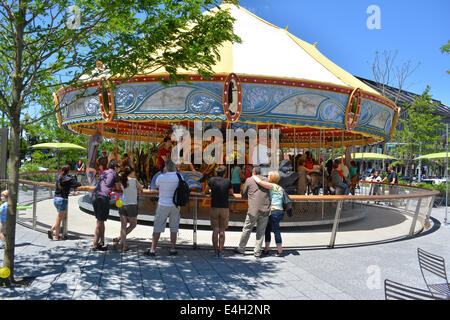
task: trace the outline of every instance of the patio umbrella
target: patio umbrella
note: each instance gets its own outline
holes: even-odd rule
[[[394,157],[382,154],[376,153],[356,153],[352,156],[352,160],[378,160],[391,159],[395,159]],[[340,159],[340,157],[335,158],[338,159]]]
[[[85,151],[87,149],[83,147],[75,144],[69,143],[61,143],[57,142],[59,143],[44,143],[38,144],[31,146],[31,148],[36,149],[50,149],[57,150],[58,154],[58,168],[60,168],[60,166],[61,150],[66,149],[70,149],[81,150]]]
[[[447,152],[441,152],[439,153],[435,153],[424,155],[414,158],[414,160],[426,159],[430,160],[435,159],[446,159],[447,157]]]

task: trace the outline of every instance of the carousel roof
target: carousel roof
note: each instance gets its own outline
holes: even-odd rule
[[[64,107],[57,115],[60,125],[67,130],[84,134],[93,134],[97,123],[106,124],[105,136],[127,139],[131,138],[146,141],[160,140],[170,129],[174,123],[193,128],[193,121],[232,123],[233,127],[247,128],[252,127],[281,129],[283,146],[327,146],[367,144],[382,140],[388,140],[392,137],[400,110],[392,101],[381,95],[374,89],[327,59],[316,47],[291,34],[285,29],[273,25],[239,6],[223,4],[222,8],[230,10],[231,15],[235,18],[234,31],[241,39],[241,43],[226,42],[219,48],[220,60],[212,68],[212,78],[205,79],[193,70],[178,70],[182,74],[188,74],[190,82],[180,82],[175,85],[162,85],[161,80],[168,76],[164,68],[123,81],[120,77],[112,77],[114,88],[100,90],[103,79],[84,79],[84,88],[90,97],[79,97],[80,88],[63,88],[54,95],[56,105]]]
[[[264,20],[240,6],[229,4],[222,4],[220,8],[229,10],[231,15],[235,20],[233,30],[241,39],[241,43],[226,42],[219,50],[221,60],[211,68],[215,74],[228,74],[233,73],[241,75],[256,75],[268,77],[300,79],[345,86],[362,89],[369,93],[378,94],[378,92],[335,64],[326,57],[313,45],[295,36],[285,29],[276,26]],[[159,74],[165,70],[159,69],[152,73]],[[182,73],[190,72],[186,70],[178,70]]]

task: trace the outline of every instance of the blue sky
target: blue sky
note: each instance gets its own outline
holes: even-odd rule
[[[401,0],[318,0],[314,1],[294,0],[240,0],[240,5],[267,21],[279,27],[289,26],[289,32],[312,44],[318,41],[317,48],[332,61],[352,74],[373,80],[371,67],[376,51],[398,50],[396,61],[398,66],[408,61],[414,66],[420,62],[418,69],[406,80],[404,90],[419,94],[430,84],[433,99],[439,100],[445,105],[450,106],[450,75],[445,72],[450,69],[450,55],[441,54],[440,47],[450,41],[450,1],[446,0],[411,1]],[[366,22],[372,14],[367,14],[367,8],[374,4],[380,8],[381,29],[369,29]]]

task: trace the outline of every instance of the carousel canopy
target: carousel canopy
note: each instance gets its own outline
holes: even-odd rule
[[[327,59],[316,47],[294,36],[285,29],[274,26],[239,6],[224,4],[235,19],[234,32],[242,39],[242,43],[225,43],[219,50],[221,58],[213,68],[213,74],[208,80],[190,70],[179,70],[189,76],[189,82],[180,82],[175,85],[162,85],[161,80],[168,74],[162,69],[125,80],[115,77],[109,79],[115,84],[114,89],[99,91],[104,78],[86,81],[83,89],[87,96],[79,97],[80,89],[63,88],[54,95],[56,106],[65,107],[57,115],[60,125],[67,130],[84,134],[94,134],[97,123],[104,123],[104,136],[125,139],[132,138],[143,141],[158,141],[171,130],[173,124],[180,124],[193,129],[193,121],[228,123],[227,128],[276,128],[281,130],[281,144],[286,147],[323,147],[364,144],[391,139],[400,112],[394,103]]]

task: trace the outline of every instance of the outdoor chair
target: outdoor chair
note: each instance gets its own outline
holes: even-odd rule
[[[443,257],[432,254],[422,249],[418,248],[418,257],[420,269],[425,282],[430,292],[433,296],[437,296],[444,295],[448,299],[450,299],[450,288],[447,277],[446,270],[445,261]],[[433,281],[442,281],[441,283],[437,283]]]
[[[387,279],[386,278],[384,283],[385,297],[386,300],[442,300],[442,298],[436,297],[432,295],[429,291],[404,285]]]

